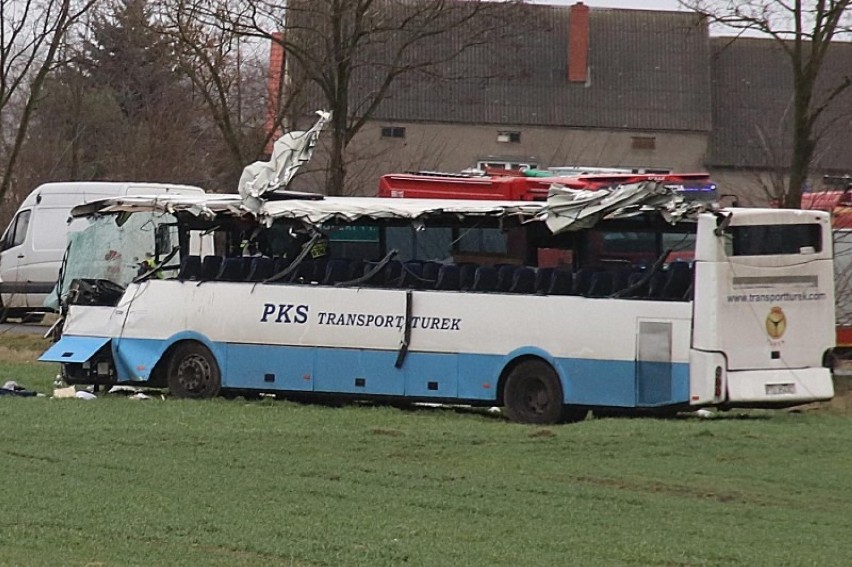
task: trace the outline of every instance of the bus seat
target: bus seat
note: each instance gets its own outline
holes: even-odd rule
[[[211,255],[203,257],[202,264],[202,268],[199,280],[206,281],[213,280],[218,275],[223,259],[221,256]]]
[[[348,280],[350,268],[348,260],[336,259],[331,259],[326,264],[325,271],[321,280],[321,283],[325,285],[333,285],[339,282]]]
[[[541,267],[536,270],[535,277],[535,293],[544,294],[548,293],[550,285],[555,268],[549,267],[543,268]]]
[[[615,276],[615,272],[607,270],[593,273],[591,277],[588,289],[585,295],[589,297],[605,297],[611,295],[613,291]]]
[[[630,288],[637,284],[646,276],[647,272],[642,268],[637,268],[630,273],[627,280],[627,288]],[[631,298],[646,297],[648,293],[648,282],[645,282],[644,284],[629,292],[626,296]]]
[[[439,272],[441,265],[437,262],[431,261],[423,262],[421,276],[425,281],[421,282],[421,287],[426,288],[433,288],[437,281]]]
[[[501,292],[508,292],[512,286],[513,278],[516,266],[508,264],[503,264],[495,267],[497,270],[497,276],[496,291]]]
[[[403,263],[399,260],[391,260],[386,264],[383,275],[384,279],[380,284],[387,286],[394,286],[401,276]]]
[[[662,292],[669,275],[666,270],[660,270],[653,274],[648,284],[647,298],[656,298],[658,299],[662,297]]]
[[[360,259],[353,260],[346,260],[348,263],[348,270],[346,280],[354,280],[361,277],[364,271],[365,261]]]
[[[497,271],[494,267],[488,266],[481,266],[476,269],[473,283],[471,287],[471,291],[495,291],[497,284]]]
[[[181,259],[180,266],[177,277],[177,279],[181,281],[190,280],[198,280],[202,271],[202,264],[200,256],[196,255],[187,255]]]
[[[251,259],[251,263],[248,274],[246,278],[247,281],[256,282],[262,281],[274,275],[274,263],[271,258],[263,257],[255,257]]]
[[[441,265],[438,272],[435,287],[438,290],[460,290],[460,271],[459,267],[453,264],[447,264],[445,265]]]
[[[570,295],[573,289],[573,274],[571,271],[562,269],[555,269],[552,274],[550,284],[547,293],[553,295]]]
[[[396,281],[395,286],[402,288],[416,288],[421,286],[422,278],[422,264],[418,261],[408,261],[403,264],[400,276]]]
[[[313,260],[302,260],[302,262],[297,265],[291,274],[289,281],[293,283],[309,284],[313,281],[314,277],[315,264]]]
[[[236,281],[240,281],[244,279],[243,268],[243,257],[230,257],[228,258],[224,258],[221,263],[219,271],[214,279],[218,281],[227,281],[231,282]]]
[[[669,265],[668,272],[668,277],[661,292],[662,297],[666,299],[681,300],[692,283],[693,272],[689,263],[684,261],[674,261]]]
[[[473,286],[477,265],[474,263],[464,263],[459,265],[459,285],[461,290],[469,290]]]
[[[628,286],[629,279],[634,270],[634,269],[630,267],[617,269],[614,273],[614,277],[612,287],[612,293],[620,292]]]
[[[363,280],[362,285],[384,287],[390,285],[392,281],[398,278],[397,270],[401,270],[400,263],[398,260],[391,260],[380,270],[374,273],[367,279]],[[365,277],[376,269],[379,264],[377,261],[364,261],[360,273],[356,273],[356,277]],[[391,278],[391,274],[397,275]]]
[[[327,258],[319,258],[312,261],[314,268],[313,272],[310,278],[310,282],[315,283],[319,283],[323,281],[326,272],[326,268],[329,261]]]
[[[361,272],[356,276],[363,278],[362,284],[366,286],[372,286],[379,285],[380,280],[383,284],[384,270],[380,271],[368,278],[367,276],[378,266],[378,262],[372,261],[365,261],[361,268]]]
[[[572,290],[571,291],[571,295],[587,295],[591,282],[594,270],[587,268],[581,268],[574,273]]]
[[[690,284],[681,299],[685,301],[692,301],[694,298],[694,281],[693,279],[690,283]]]
[[[536,276],[535,271],[533,268],[526,266],[522,266],[515,269],[513,273],[511,286],[508,291],[511,293],[532,294],[535,290],[535,280]]]
[[[274,272],[275,274],[279,273],[285,269],[290,265],[290,259],[285,257],[274,258]]]

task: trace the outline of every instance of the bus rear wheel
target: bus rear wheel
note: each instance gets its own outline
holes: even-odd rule
[[[568,416],[564,404],[562,387],[555,371],[549,364],[540,360],[528,360],[522,362],[512,369],[506,380],[504,391],[505,414],[510,420],[523,423],[542,424],[550,424],[564,422]]]
[[[221,379],[218,365],[210,350],[203,345],[195,342],[186,342],[178,345],[173,352],[169,360],[167,381],[170,392],[177,398],[204,399],[215,397],[219,392],[221,384]]]

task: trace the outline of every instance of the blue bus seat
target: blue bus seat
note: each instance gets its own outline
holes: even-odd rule
[[[437,262],[433,261],[428,261],[423,263],[421,271],[421,277],[426,281],[422,281],[420,287],[425,288],[433,288],[437,282],[439,270],[442,265]]]
[[[476,272],[478,266],[474,263],[464,263],[458,264],[459,268],[459,286],[462,291],[470,290],[473,286]]]
[[[589,297],[605,297],[610,295],[613,293],[615,274],[613,271],[605,270],[607,271],[599,271],[592,274],[588,289],[585,295]]]
[[[497,276],[496,291],[501,292],[508,292],[512,286],[513,278],[516,266],[508,264],[503,264],[494,267],[497,269]]]
[[[591,284],[593,274],[595,273],[595,270],[588,268],[580,268],[574,273],[572,290],[571,291],[571,295],[587,295]]]
[[[257,282],[262,281],[274,275],[274,262],[271,258],[265,257],[252,257],[250,268],[245,280],[252,282]]]
[[[661,292],[661,296],[666,299],[677,300],[682,300],[692,283],[693,275],[693,271],[689,262],[683,261],[673,261],[668,268],[668,276]]]
[[[213,280],[219,273],[223,259],[221,256],[211,255],[203,257],[202,264],[202,268],[199,280],[206,281]]]
[[[230,281],[228,282],[240,281],[244,279],[243,266],[244,264],[243,257],[229,257],[222,260],[220,267],[220,269],[215,278],[218,281]]]
[[[555,268],[551,267],[540,267],[536,270],[535,277],[535,293],[544,294],[548,293]]]
[[[557,268],[552,272],[550,284],[547,293],[553,295],[571,295],[573,288],[573,274],[571,271]]]
[[[481,266],[476,269],[473,283],[471,287],[471,291],[484,291],[486,292],[495,291],[497,284],[497,270],[491,266]]]
[[[325,271],[321,280],[321,283],[325,285],[333,285],[341,281],[345,281],[349,278],[350,270],[349,261],[341,259],[333,259],[326,262]]]
[[[181,281],[190,280],[197,280],[200,278],[202,271],[202,262],[200,256],[196,255],[187,255],[181,259],[180,266],[177,276],[177,279]]]
[[[418,261],[407,261],[401,267],[401,273],[394,283],[395,287],[404,288],[416,288],[421,286],[422,278],[422,263]]]
[[[460,268],[453,264],[447,264],[445,265],[441,265],[439,269],[435,286],[436,290],[460,290]]]
[[[511,293],[530,294],[535,291],[536,274],[534,269],[528,266],[522,266],[515,269],[513,273],[511,286],[508,291]]]

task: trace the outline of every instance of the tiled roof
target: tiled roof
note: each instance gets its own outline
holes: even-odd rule
[[[713,122],[708,165],[739,167],[783,167],[788,164],[790,152],[792,105],[792,76],[790,60],[781,47],[771,39],[755,38],[720,38],[712,38]],[[828,128],[818,144],[813,166],[818,169],[852,171],[852,88],[850,88],[827,109],[820,128]],[[821,78],[822,92],[827,92],[844,76],[852,76],[852,43],[836,42],[830,47]]]
[[[693,13],[591,8],[589,22],[589,61],[590,79],[587,84],[567,81],[569,6],[521,5],[509,36],[493,33],[488,44],[467,51],[434,76],[410,75],[398,81],[374,118],[390,120],[649,130],[708,131],[711,124],[708,34],[704,23]],[[450,44],[422,46],[415,57],[430,58],[430,52],[452,49]],[[450,42],[460,46],[464,38],[456,33]]]

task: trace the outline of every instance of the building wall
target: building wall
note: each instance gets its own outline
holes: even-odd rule
[[[665,168],[681,171],[703,171],[708,133],[623,131],[539,127],[391,122],[372,122],[363,128],[349,146],[348,184],[350,194],[371,195],[375,193],[380,175],[418,170],[456,172],[475,166],[476,162],[483,159],[536,163],[541,167],[573,165],[615,167],[642,167]],[[404,137],[382,137],[382,128],[405,128]],[[520,133],[520,142],[498,142],[500,133]],[[311,178],[312,186],[302,185],[304,189],[321,190],[321,179]],[[312,166],[320,167],[324,160],[321,148]]]
[[[770,205],[774,198],[776,183],[782,183],[784,187],[790,178],[786,174],[763,169],[755,169],[711,167],[707,169],[718,186],[720,195],[735,195],[738,206],[764,207]],[[809,186],[815,191],[825,190],[826,187],[822,178],[823,171],[813,170],[808,182]],[[734,198],[725,196],[721,201],[725,205],[729,205]]]

